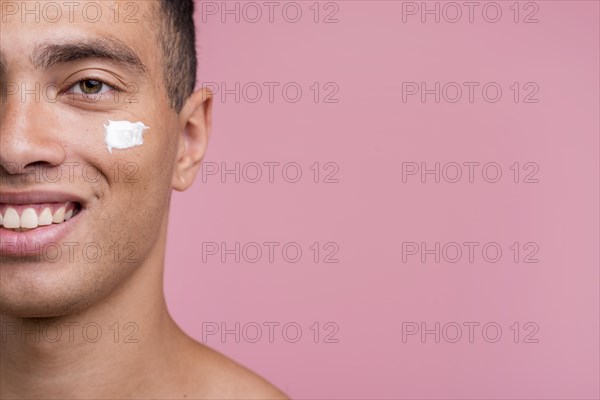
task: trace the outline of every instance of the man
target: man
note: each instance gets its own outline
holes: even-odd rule
[[[2,398],[87,398],[102,399],[133,398],[285,398],[284,394],[250,371],[186,336],[170,318],[165,303],[162,285],[169,202],[172,189],[182,191],[191,186],[206,150],[211,127],[211,99],[208,90],[195,90],[196,55],[192,0],[41,2],[0,1],[2,8],[0,35],[2,95],[0,133],[0,223],[0,305],[2,332],[0,359],[0,393]]]

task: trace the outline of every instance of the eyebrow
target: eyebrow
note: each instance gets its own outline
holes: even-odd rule
[[[141,75],[147,75],[147,68],[136,53],[126,44],[118,39],[106,38],[95,38],[93,39],[79,39],[75,41],[55,42],[44,42],[36,45],[29,59],[36,69],[49,69],[55,65],[80,61],[95,58],[107,60],[125,67]]]

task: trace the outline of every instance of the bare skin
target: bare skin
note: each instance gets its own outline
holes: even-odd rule
[[[64,251],[64,242],[79,244],[71,256],[65,250],[57,262],[44,253],[39,257],[3,254],[0,270],[0,321],[3,329],[0,344],[0,398],[109,398],[228,398],[287,398],[283,393],[257,375],[187,336],[170,318],[162,289],[169,202],[172,190],[183,191],[192,185],[206,150],[211,128],[211,97],[203,88],[190,96],[179,114],[170,108],[162,73],[161,52],[153,33],[159,17],[151,2],[139,1],[138,23],[114,22],[114,5],[126,2],[101,2],[103,18],[94,23],[82,11],[82,1],[70,16],[68,6],[60,2],[64,15],[59,19],[28,16],[23,23],[21,12],[2,20],[0,44],[2,55],[1,81],[33,89],[39,82],[41,98],[3,89],[0,113],[0,199],[3,193],[60,192],[74,195],[83,210],[71,221],[72,229],[58,244]],[[109,120],[143,121],[149,127],[142,146],[108,152],[104,143],[104,124]],[[96,49],[105,41],[126,45],[143,64],[143,69],[123,62],[124,58],[111,59],[102,56],[52,59],[58,47],[84,43]],[[12,168],[16,165],[42,169],[53,177],[59,169],[64,173],[59,181],[36,180],[34,175]],[[106,255],[95,261],[84,255],[80,248],[91,242],[98,244]],[[115,165],[122,170],[133,162],[137,169],[133,183],[115,175]],[[88,79],[87,88],[98,89],[92,102],[80,81]],[[111,248],[116,242],[122,251],[117,258]],[[77,166],[69,175],[69,165]],[[9,1],[0,0],[2,8]]]

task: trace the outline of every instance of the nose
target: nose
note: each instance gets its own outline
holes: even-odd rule
[[[2,173],[15,174],[21,173],[25,168],[33,166],[54,167],[61,165],[66,160],[66,150],[57,131],[57,127],[52,125],[56,120],[50,108],[50,104],[42,98],[34,97],[10,96],[0,99],[0,165]]]

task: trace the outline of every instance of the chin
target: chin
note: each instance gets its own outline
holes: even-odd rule
[[[17,318],[55,318],[70,315],[86,307],[85,302],[72,299],[60,299],[56,298],[52,299],[46,297],[42,298],[36,297],[25,301],[22,299],[7,298],[3,294],[0,298],[1,305],[0,311],[3,315],[7,315]]]
[[[0,286],[0,310],[1,314],[22,318],[47,318],[71,315],[90,307],[106,294],[107,290],[100,290],[101,286],[90,277],[81,278],[81,275],[66,277],[61,277],[54,275],[50,277],[41,272],[36,274],[18,274],[8,279],[2,275]],[[38,264],[37,269],[45,267]],[[71,269],[71,274],[75,273]]]

